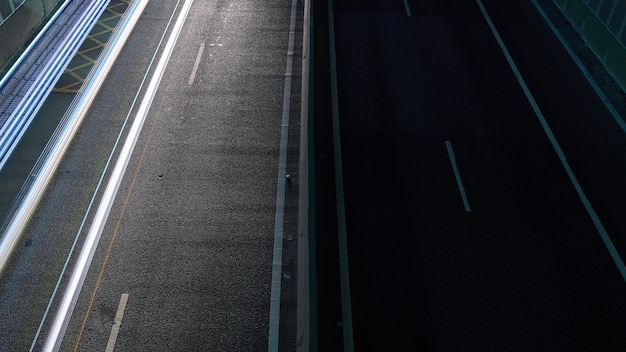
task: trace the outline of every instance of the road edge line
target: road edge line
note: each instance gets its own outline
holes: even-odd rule
[[[292,78],[294,55],[296,25],[297,5],[298,0],[292,0],[291,5],[288,45],[283,97],[283,103],[281,123],[281,133],[279,151],[279,158],[275,214],[275,224],[273,252],[272,259],[272,269],[270,303],[269,329],[268,334],[268,352],[277,352],[279,347],[280,316],[282,272],[282,257],[284,233],[283,232],[285,203],[286,171],[288,140],[291,99]]]

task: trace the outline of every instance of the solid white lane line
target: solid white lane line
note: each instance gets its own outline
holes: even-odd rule
[[[332,123],[333,137],[333,151],[335,175],[335,180],[337,211],[338,241],[339,263],[340,289],[342,314],[343,352],[354,352],[354,346],[351,295],[348,250],[346,216],[343,171],[339,110],[335,36],[334,23],[334,8],[333,0],[328,0],[329,51],[330,63]]]
[[[466,212],[471,212],[471,210],[467,196],[463,185],[458,167],[456,161],[455,155],[450,141],[445,141],[445,143],[451,163],[453,170],[457,183]]]
[[[122,294],[120,300],[116,314],[113,326],[112,325],[110,336],[106,347],[105,352],[113,352],[114,348],[119,332],[129,296],[128,294]]]
[[[281,292],[282,269],[283,231],[285,202],[286,170],[289,126],[292,79],[296,26],[297,4],[298,0],[292,0],[288,44],[287,57],[283,98],[281,126],[281,134],[279,152],[279,160],[275,214],[275,225],[272,268],[269,327],[268,338],[268,352],[277,352],[279,347],[279,343]]]
[[[96,213],[77,262],[54,320],[44,347],[44,351],[57,351],[60,347],[61,341],[77,299],[102,232],[125,171],[154,97],[158,88],[166,67],[190,8],[194,0],[187,0],[183,6],[156,68],[146,92],[119,156]]]
[[[205,43],[202,43],[197,54],[192,72],[188,82],[188,85],[192,85],[194,83],[195,77],[197,73],[197,70],[199,66],[203,53],[205,47]]]
[[[517,80],[532,108],[558,157],[579,198],[584,206],[593,223],[622,277],[626,282],[626,267],[622,259],[604,226],[581,187],[568,162],[556,138],[522,76],[497,30],[486,10],[481,0],[476,0],[479,7],[490,29],[502,51]]]
[[[408,17],[412,17],[411,9],[410,8],[408,2],[408,0],[403,0],[404,5],[406,13]]]

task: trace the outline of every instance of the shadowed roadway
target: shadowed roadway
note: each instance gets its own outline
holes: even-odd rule
[[[625,282],[522,88],[516,78],[475,0],[437,1],[358,1],[334,0],[334,21],[329,28],[327,1],[314,1],[314,143],[316,195],[316,226],[320,350],[340,350],[346,335],[340,292],[339,258],[336,174],[331,106],[337,100],[345,200],[345,217],[355,350],[486,351],[617,351],[626,349]],[[557,140],[574,174],[620,254],[626,252],[626,227],[622,214],[626,199],[626,137],[530,2],[486,0],[482,2]],[[336,97],[332,93],[332,55],[336,55]],[[334,28],[335,46],[328,48]]]

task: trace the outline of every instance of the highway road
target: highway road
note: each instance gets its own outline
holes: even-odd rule
[[[626,278],[622,259],[626,253],[626,224],[622,213],[626,206],[626,135],[531,1],[461,0],[449,1],[421,0],[314,1],[313,125],[312,166],[316,200],[314,212],[317,283],[315,294],[318,310],[313,325],[321,350],[368,351],[621,351],[626,349]],[[567,29],[548,0],[541,4],[562,28]],[[623,112],[623,94],[608,86],[620,107]],[[585,47],[571,35],[576,50]],[[579,60],[592,64],[588,56]]]
[[[49,339],[78,257],[111,181],[129,130],[144,101],[155,93],[89,267],[61,342],[60,350],[183,351],[314,351],[626,351],[626,267],[626,223],[622,214],[626,206],[626,140],[620,117],[612,114],[578,68],[576,60],[588,66],[621,116],[626,116],[623,94],[612,84],[548,0],[538,2],[580,57],[573,59],[531,0],[316,0],[311,2],[311,55],[305,120],[309,185],[308,243],[312,245],[310,307],[311,346],[302,344],[295,332],[298,222],[299,154],[300,68],[303,3],[274,0],[214,1],[150,2],[72,145],[0,281],[0,351],[41,350]],[[163,56],[177,22],[181,29],[161,77],[157,64]],[[68,104],[67,97],[57,92],[42,114],[54,114]],[[25,140],[36,141],[43,127],[35,122]],[[148,89],[154,75],[161,78],[157,90]],[[290,22],[296,45],[290,49]]]
[[[122,147],[132,133],[131,126],[140,114],[140,105],[155,93],[106,222],[79,294],[57,341],[61,351],[104,351],[109,345],[120,351],[285,351],[295,344],[295,311],[299,133],[302,3],[287,1],[188,1],[149,2],[55,176],[0,282],[0,351],[42,350],[49,346],[68,284],[97,212],[108,197],[104,189],[115,180],[114,166],[123,158]],[[55,93],[40,115],[38,121],[56,113],[68,102],[62,93]],[[37,140],[39,129],[32,128],[25,140]],[[161,79],[154,92],[149,89],[154,76]],[[173,51],[169,57],[165,54],[171,42]],[[159,72],[161,58],[168,64]],[[110,167],[104,168],[111,155]]]

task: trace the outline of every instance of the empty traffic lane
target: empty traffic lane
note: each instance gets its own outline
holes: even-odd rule
[[[503,4],[493,1],[334,1],[316,6],[317,14],[329,13],[329,26],[316,23],[317,37],[328,38],[329,49],[320,49],[316,66],[316,79],[330,88],[315,90],[316,108],[317,124],[317,183],[332,195],[319,198],[330,210],[318,204],[317,211],[337,221],[320,220],[320,228],[337,232],[335,241],[322,233],[317,243],[336,255],[336,266],[347,265],[349,276],[339,268],[334,276],[320,277],[320,331],[341,340],[346,349],[404,349],[453,351],[618,350],[626,348],[626,338],[620,333],[626,326],[625,287],[620,253],[626,253],[623,235],[626,231],[619,214],[626,198],[620,180],[626,175],[623,134],[531,4],[522,1]],[[350,297],[325,295],[322,288],[333,285],[345,295],[348,286]],[[319,143],[335,134],[332,150]],[[342,254],[342,235],[346,237],[348,250]],[[602,175],[604,184],[593,179],[592,175]]]

